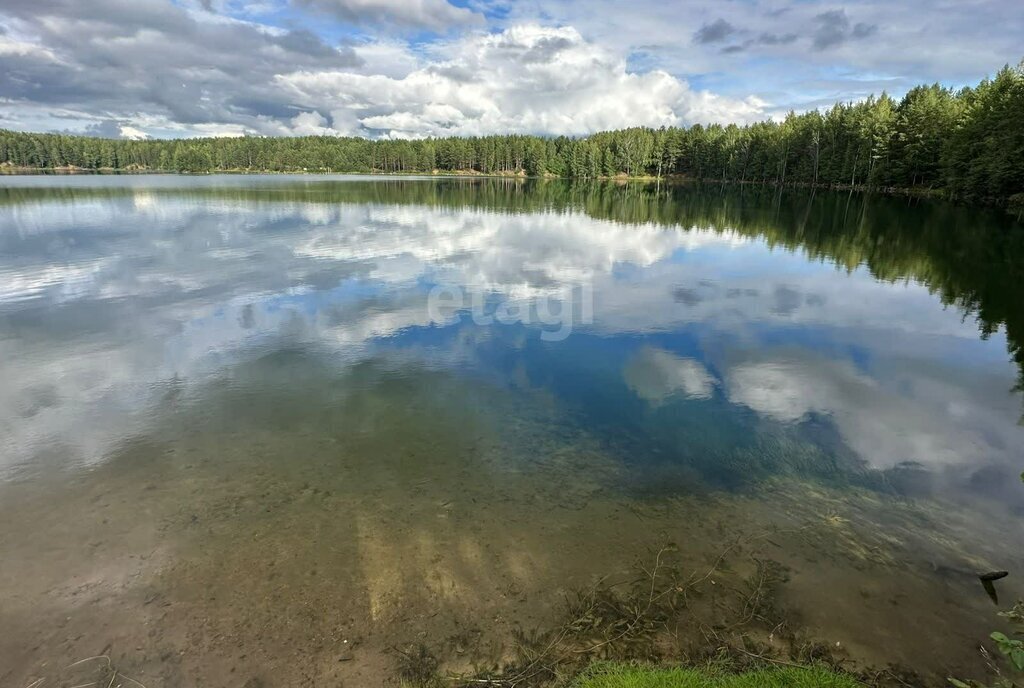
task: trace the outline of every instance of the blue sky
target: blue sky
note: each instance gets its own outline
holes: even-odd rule
[[[1024,6],[999,0],[818,2],[806,0],[693,0],[689,2],[586,0],[134,0],[5,0],[0,3],[0,127],[24,130],[73,131],[109,136],[279,135],[326,134],[400,138],[513,132],[576,135],[609,128],[755,121],[887,91],[898,96],[916,83],[970,84],[1023,57]]]

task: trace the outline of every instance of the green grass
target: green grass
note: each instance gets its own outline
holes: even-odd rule
[[[795,669],[789,667],[756,671],[742,674],[723,674],[708,670],[688,668],[658,668],[639,665],[604,664],[593,666],[571,684],[572,688],[862,688],[862,684],[850,677],[822,668]]]

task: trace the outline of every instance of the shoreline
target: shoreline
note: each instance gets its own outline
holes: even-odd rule
[[[781,191],[787,190],[850,192],[922,199],[943,200],[965,206],[1000,207],[1011,213],[1020,213],[1012,199],[991,198],[968,201],[958,199],[942,189],[931,187],[879,187],[862,184],[831,184],[798,182],[783,184],[745,180],[698,178],[686,175],[621,175],[589,177],[558,176],[550,174],[532,176],[521,173],[486,173],[467,170],[447,171],[440,170],[407,172],[302,170],[277,171],[273,170],[227,169],[204,172],[119,168],[44,168],[4,167],[0,170],[0,178],[7,176],[181,176],[189,177],[221,175],[244,176],[362,176],[386,178],[444,178],[505,179],[521,181],[538,181],[561,180],[566,181],[669,184],[690,183],[709,185],[770,188]]]

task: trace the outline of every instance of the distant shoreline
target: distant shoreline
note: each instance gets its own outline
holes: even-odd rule
[[[142,173],[147,171],[248,173],[269,169],[276,173],[314,174],[342,170],[394,176],[418,173],[433,176],[658,181],[679,177],[750,186],[864,191],[916,197],[937,197],[970,204],[1001,206],[1024,219],[1024,150],[1019,113],[1024,112],[1024,63],[1016,67],[1007,66],[975,85],[956,90],[936,84],[913,87],[898,101],[884,92],[878,96],[754,123],[625,128],[591,132],[581,136],[521,133],[403,138],[320,135],[213,137],[130,140],[72,134],[0,130],[0,171],[31,173],[56,172]]]
[[[78,168],[72,167],[50,168],[1,166],[0,176],[168,176],[199,177],[217,175],[256,176],[362,176],[386,178],[460,178],[544,181],[553,180],[630,183],[690,183],[797,190],[870,193],[886,195],[943,200],[969,205],[990,206],[994,204],[980,201],[958,201],[941,189],[917,187],[884,187],[861,184],[831,184],[800,182],[782,183],[700,178],[676,174],[658,176],[646,175],[627,175],[601,176],[585,179],[547,174],[543,176],[530,176],[523,173],[483,173],[470,170],[449,171],[435,170],[428,172],[366,172],[311,170],[292,170],[286,171],[239,169],[212,170],[208,172],[197,172],[120,168]]]

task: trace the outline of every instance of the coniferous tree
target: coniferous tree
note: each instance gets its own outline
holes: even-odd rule
[[[786,115],[783,121],[764,121],[741,127],[697,124],[688,128],[632,128],[579,138],[512,135],[408,141],[319,136],[284,138],[257,137],[130,141],[55,134],[36,134],[0,130],[0,167],[28,169],[79,168],[201,172],[205,171],[383,173],[470,172],[501,175],[564,176],[585,179],[619,176],[682,176],[697,179],[785,186],[796,185],[919,188],[938,189],[955,198],[998,201],[1024,207],[1024,63],[1003,69],[974,87],[954,92],[937,84],[912,88],[898,103],[885,93],[856,103],[838,103],[828,110]]]

